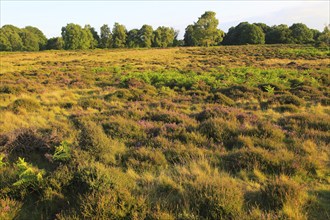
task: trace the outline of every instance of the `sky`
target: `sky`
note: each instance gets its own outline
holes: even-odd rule
[[[134,0],[130,1],[125,0],[117,1],[108,0],[98,1],[65,1],[61,0],[53,1],[32,1],[0,0],[1,11],[0,20],[0,25],[11,24],[21,28],[29,25],[37,27],[49,38],[52,37],[60,36],[62,27],[69,23],[76,23],[82,25],[89,24],[98,31],[103,24],[108,24],[111,28],[116,21],[125,25],[128,30],[135,28],[139,28],[144,24],[152,25],[155,29],[159,26],[169,26],[179,31],[179,38],[183,37],[186,26],[197,21],[200,16],[206,11],[214,11],[219,21],[219,28],[225,31],[243,21],[254,22],[262,22],[269,25],[282,24],[305,23],[308,27],[321,30],[330,22],[330,0],[306,0],[302,1],[292,0],[287,1],[283,0],[272,1],[268,0],[262,1],[250,1],[246,0],[240,1],[236,0],[232,1],[216,0],[209,1],[203,0],[191,1],[187,0],[181,1],[172,1],[168,0],[156,1],[149,0],[145,1]]]

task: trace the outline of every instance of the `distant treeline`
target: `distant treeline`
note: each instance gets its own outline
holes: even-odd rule
[[[123,24],[115,23],[111,31],[109,26],[105,24],[100,28],[100,35],[94,28],[89,25],[82,27],[80,25],[71,23],[62,28],[61,33],[61,37],[47,39],[43,32],[36,27],[28,26],[21,29],[12,25],[5,25],[0,28],[0,51],[23,51],[56,50],[66,49],[67,50],[105,48],[144,48],[157,47],[194,46],[238,45],[251,44],[315,44],[319,46],[329,46],[330,42],[330,30],[329,25],[325,27],[323,32],[313,29],[308,28],[305,24],[299,23],[294,24],[289,27],[284,24],[272,26],[271,27],[263,23],[254,23],[242,22],[235,27],[231,27],[227,33],[217,28],[219,23],[215,12],[207,11],[195,23],[187,26],[183,40],[178,40],[178,32],[172,28],[161,26],[154,30],[151,25],[144,25],[139,29],[133,29],[128,31]]]

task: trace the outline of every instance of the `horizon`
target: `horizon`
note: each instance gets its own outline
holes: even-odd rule
[[[182,39],[186,28],[189,24],[193,24],[206,11],[212,11],[216,12],[219,23],[218,28],[226,32],[230,27],[235,26],[242,22],[246,21],[250,23],[264,23],[270,26],[282,24],[291,25],[294,23],[304,23],[310,28],[322,31],[325,26],[329,23],[330,16],[328,10],[330,6],[330,1],[269,1],[265,2],[255,1],[160,1],[153,2],[149,1],[98,1],[94,2],[90,1],[50,1],[46,2],[36,1],[13,1],[1,0],[1,26],[9,24],[22,28],[26,26],[34,26],[40,29],[45,35],[48,38],[61,36],[61,28],[69,23],[73,23],[81,25],[90,24],[99,34],[100,28],[103,24],[108,24],[111,29],[115,22],[125,25],[128,30],[139,28],[144,24],[149,24],[155,29],[159,26],[169,26],[179,31],[179,38]]]

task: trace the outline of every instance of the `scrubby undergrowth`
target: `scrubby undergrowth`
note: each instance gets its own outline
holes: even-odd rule
[[[330,108],[329,53],[304,46],[242,46],[206,48],[188,48],[156,50],[78,51],[73,52],[1,53],[0,122],[0,219],[325,219],[329,218],[330,188],[329,150],[330,136]]]

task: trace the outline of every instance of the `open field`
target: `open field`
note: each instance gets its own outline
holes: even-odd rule
[[[330,219],[330,51],[307,46],[289,45],[260,46],[226,46],[202,48],[136,49],[75,51],[0,52],[0,219],[194,219]]]

